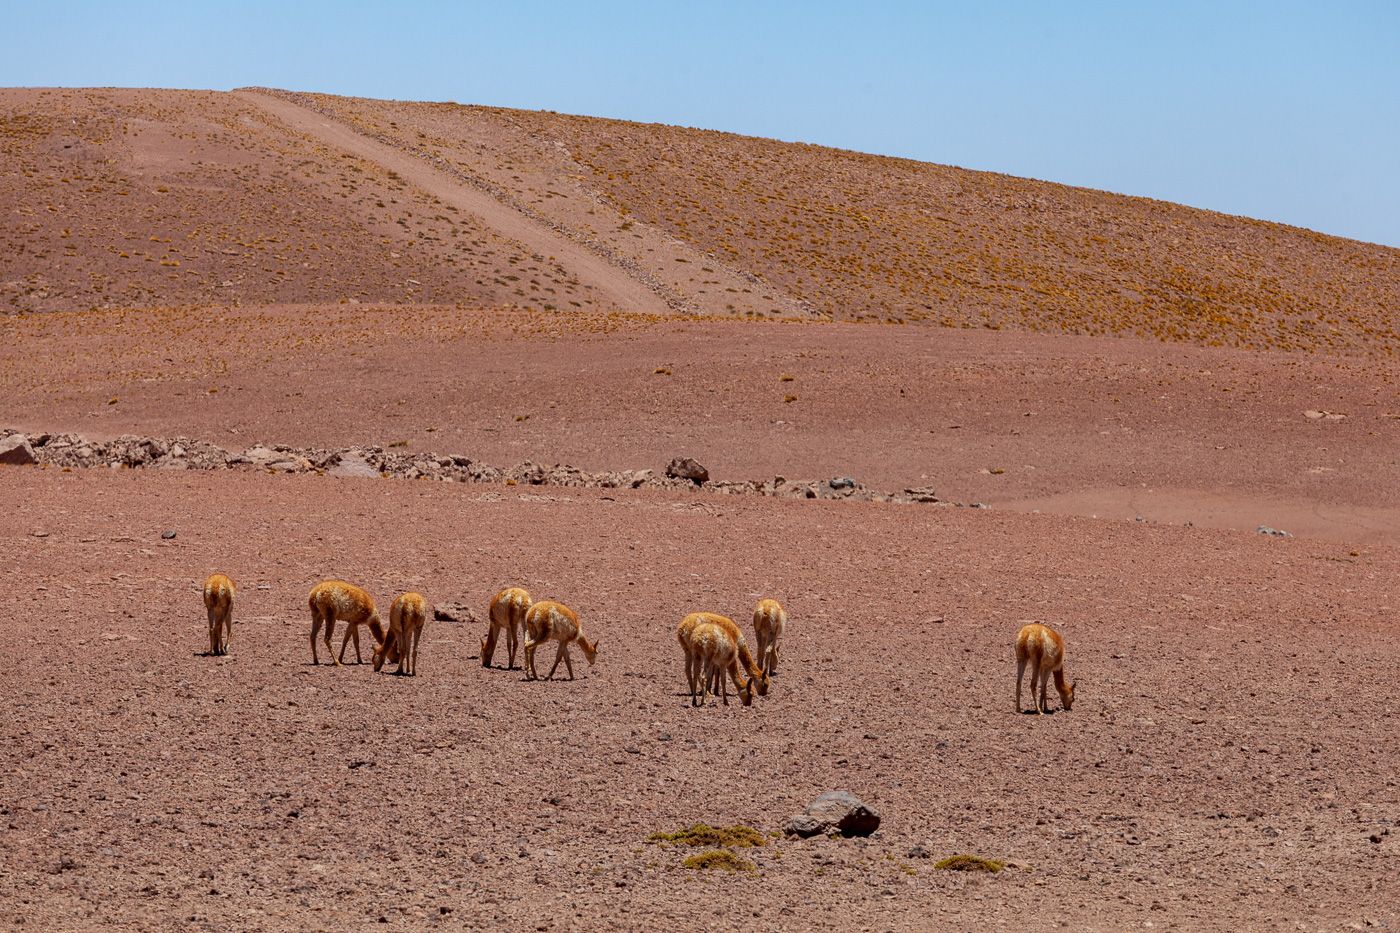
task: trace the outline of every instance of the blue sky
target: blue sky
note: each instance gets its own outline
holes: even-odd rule
[[[481,103],[690,125],[902,156],[1171,200],[1400,247],[1400,2],[1335,2],[895,3],[630,3],[224,2],[68,2],[7,4],[0,46],[0,86],[137,86],[226,88],[255,84],[368,96]]]

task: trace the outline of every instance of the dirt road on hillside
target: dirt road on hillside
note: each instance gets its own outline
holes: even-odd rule
[[[575,274],[582,283],[591,286],[615,301],[615,310],[661,314],[671,311],[665,300],[647,285],[588,248],[523,215],[484,192],[461,183],[417,158],[373,139],[348,126],[285,99],[256,91],[240,90],[235,95],[264,109],[294,130],[317,139],[324,144],[374,162],[446,204],[473,215],[479,222],[537,254],[553,259]]]

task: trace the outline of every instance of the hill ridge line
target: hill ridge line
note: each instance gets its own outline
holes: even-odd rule
[[[465,210],[486,226],[536,254],[553,257],[582,281],[618,302],[618,310],[660,314],[677,312],[697,313],[695,309],[628,262],[572,237],[535,213],[502,200],[480,182],[452,169],[444,162],[402,148],[364,132],[292,92],[268,88],[239,88],[229,93],[255,105],[289,127],[334,148],[353,153],[399,174],[425,193]]]

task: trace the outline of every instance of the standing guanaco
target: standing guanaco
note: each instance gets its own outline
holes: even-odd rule
[[[531,605],[525,617],[524,665],[527,679],[539,679],[535,666],[536,649],[540,643],[553,640],[560,644],[554,663],[545,679],[551,679],[562,658],[566,666],[570,681],[574,679],[569,651],[570,644],[577,641],[591,667],[595,660],[598,644],[596,640],[590,643],[582,633],[577,616],[572,610],[560,603],[552,601],[541,601]]]
[[[768,693],[769,683],[767,675],[759,668],[749,650],[741,629],[733,620],[718,614],[706,612],[689,613],[677,627],[677,639],[686,657],[686,680],[693,701],[697,691],[701,665],[696,656],[692,642],[692,633],[699,624],[712,623],[721,626],[735,642],[738,662],[748,674],[758,694],[765,697]]]
[[[399,664],[396,673],[416,676],[419,640],[428,615],[426,601],[420,593],[410,592],[397,597],[391,605],[388,631],[373,655],[373,668],[376,673],[380,670],[386,658]]]
[[[691,632],[691,642],[696,659],[702,670],[703,688],[698,702],[692,693],[692,705],[703,705],[705,697],[711,693],[722,698],[724,705],[728,706],[728,693],[726,675],[733,681],[743,705],[747,706],[752,704],[753,682],[742,678],[738,662],[738,643],[724,626],[711,621],[700,621]]]
[[[311,644],[314,664],[319,664],[316,643],[317,634],[324,624],[325,628],[324,641],[329,653],[332,649],[332,635],[336,619],[347,622],[348,628],[342,642],[339,654],[334,663],[338,666],[342,665],[347,642],[353,638],[358,663],[362,663],[358,630],[359,625],[368,624],[378,644],[384,641],[385,633],[373,599],[365,590],[343,581],[327,580],[317,585],[311,590],[308,601],[312,616]]]
[[[1031,691],[1037,714],[1043,714],[1048,710],[1047,695],[1047,684],[1052,674],[1064,711],[1070,711],[1075,691],[1074,681],[1066,685],[1063,669],[1065,654],[1063,639],[1056,631],[1041,623],[1028,623],[1018,631],[1015,648],[1017,664],[1016,711],[1021,712],[1022,680],[1027,663],[1031,665]],[[1039,699],[1035,696],[1039,680]]]
[[[490,667],[500,633],[505,630],[507,638],[508,660],[507,670],[514,669],[519,633],[524,627],[525,616],[532,602],[530,594],[524,588],[512,587],[500,591],[490,601],[488,613],[489,621],[488,633],[481,641],[481,659],[484,667]]]
[[[232,607],[235,594],[234,582],[227,576],[221,573],[214,573],[208,577],[204,584],[203,597],[208,615],[208,630],[211,656],[227,655],[232,623]]]
[[[780,603],[773,599],[762,599],[756,604],[753,619],[760,663],[763,672],[770,676],[776,673],[779,656],[779,640],[785,628],[787,620],[786,613]]]

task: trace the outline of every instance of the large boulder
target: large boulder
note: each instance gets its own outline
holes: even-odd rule
[[[37,459],[26,437],[21,434],[14,434],[0,439],[0,464],[17,465],[31,465],[37,463]]]
[[[702,485],[709,480],[709,471],[693,459],[687,457],[673,459],[668,465],[665,472],[667,477],[688,480],[698,485]]]
[[[786,833],[804,838],[824,834],[839,833],[844,836],[868,836],[878,828],[882,817],[874,810],[847,790],[825,791],[809,804],[804,811],[790,818],[783,829]]]

